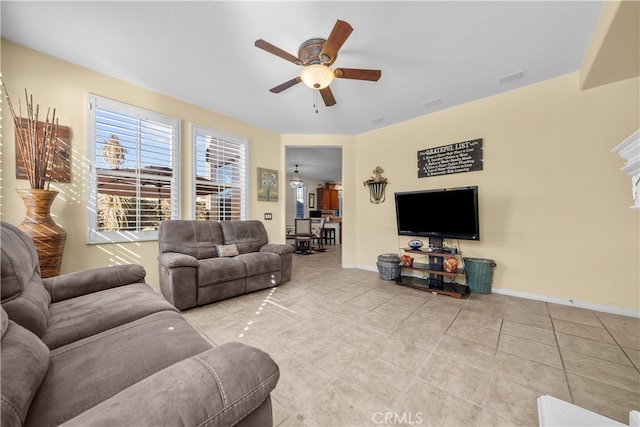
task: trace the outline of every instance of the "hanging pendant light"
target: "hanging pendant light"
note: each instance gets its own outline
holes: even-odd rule
[[[303,181],[300,179],[298,170],[298,166],[296,163],[295,167],[294,176],[290,181],[289,183],[291,188],[297,188],[303,186]]]

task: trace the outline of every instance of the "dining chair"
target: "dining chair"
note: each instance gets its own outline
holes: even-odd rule
[[[295,218],[295,233],[294,237],[295,245],[295,253],[311,253],[311,242],[312,238],[311,219],[309,218]]]
[[[323,242],[324,226],[325,218],[320,218],[322,219],[317,220],[312,223],[312,247],[321,251],[324,250],[323,246]],[[314,242],[317,243],[317,247],[313,247]]]

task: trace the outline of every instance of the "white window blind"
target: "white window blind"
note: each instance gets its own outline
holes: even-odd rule
[[[98,243],[155,240],[160,221],[179,218],[179,158],[180,120],[90,94],[88,98],[88,156],[89,164],[88,195],[88,222],[87,243]]]
[[[192,125],[192,144],[194,148],[194,164],[193,184],[195,205],[194,210],[196,220],[236,220],[247,219],[248,169],[247,161],[248,149],[248,141],[244,138],[226,134],[209,128]]]

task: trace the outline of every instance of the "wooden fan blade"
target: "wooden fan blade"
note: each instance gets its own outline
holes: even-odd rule
[[[271,91],[269,92],[275,93],[279,93],[301,82],[301,78],[298,76],[269,90]]]
[[[281,49],[262,39],[260,39],[255,41],[255,46],[268,52],[275,55],[280,57],[297,65],[301,65],[301,61],[295,56]]]
[[[332,106],[336,104],[336,101],[332,93],[331,89],[327,86],[326,88],[322,89],[319,90],[324,102],[326,107]]]
[[[353,30],[353,28],[346,21],[337,20],[327,40],[324,45],[319,57],[321,61],[328,65],[334,64],[333,63],[337,57],[338,52]]]
[[[336,68],[334,71],[334,76],[337,78],[341,78],[361,80],[376,81],[380,79],[381,75],[381,70],[358,69],[344,68]]]

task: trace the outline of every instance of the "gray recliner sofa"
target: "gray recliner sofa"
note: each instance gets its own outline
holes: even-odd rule
[[[12,225],[2,222],[0,239],[1,261],[1,414],[2,426],[103,425],[107,426],[215,425],[220,426],[273,425],[270,395],[279,378],[279,367],[267,354],[258,349],[239,343],[228,343],[214,348],[192,328],[177,310],[144,282],[145,272],[141,266],[129,265],[100,268],[42,279],[35,246],[28,236]]]
[[[255,220],[215,221],[169,220],[161,223],[159,230],[159,255],[158,259],[160,288],[166,299],[181,310],[203,305],[251,292],[279,285],[290,280],[292,267],[293,247],[285,244],[269,244],[266,230],[262,222]]]

